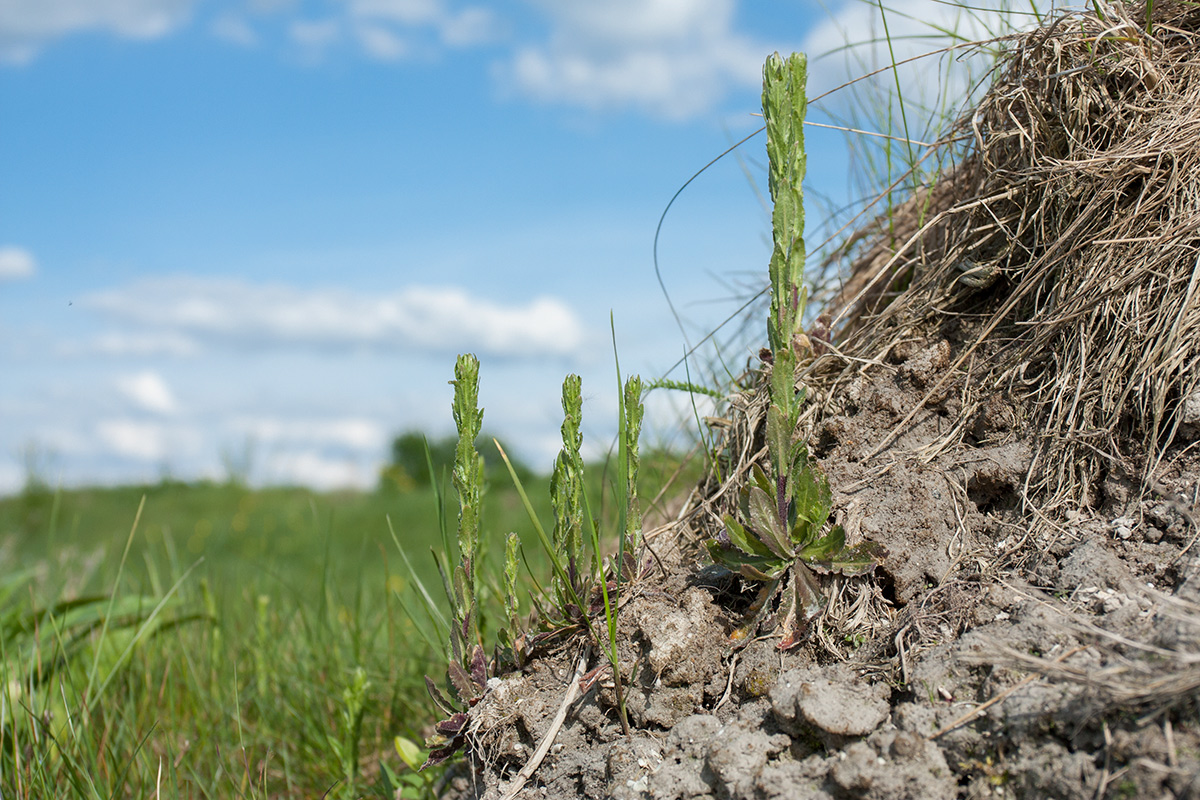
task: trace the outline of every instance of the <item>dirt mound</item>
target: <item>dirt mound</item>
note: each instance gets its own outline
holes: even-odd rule
[[[846,254],[852,273],[813,331],[814,354],[797,377],[812,400],[798,430],[830,481],[836,518],[850,543],[872,540],[887,551],[873,576],[822,578],[829,602],[803,646],[783,653],[770,629],[734,648],[728,640],[753,598],[741,581],[702,559],[701,541],[715,536],[764,448],[765,377],[730,401],[721,470],[702,485],[678,519],[646,536],[659,570],[623,592],[618,649],[632,734],[621,733],[611,673],[578,677],[600,663],[582,639],[558,643],[518,673],[495,681],[470,714],[468,759],[448,775],[443,794],[455,797],[775,798],[1200,797],[1200,570],[1195,513],[1200,484],[1200,85],[1200,8],[1176,1],[1133,12],[1105,4],[1011,38],[991,90],[943,144],[959,154],[955,169],[855,236]]]

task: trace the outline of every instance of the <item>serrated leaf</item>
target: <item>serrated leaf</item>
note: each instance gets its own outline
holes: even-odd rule
[[[465,726],[469,718],[467,714],[458,712],[446,719],[438,722],[435,726],[435,731],[445,737],[453,738],[459,734]]]
[[[806,546],[800,551],[800,558],[806,561],[827,561],[843,551],[845,547],[845,530],[838,525],[833,527],[829,533]]]
[[[886,555],[886,549],[873,542],[863,542],[853,547],[845,548],[832,555],[830,559],[821,565],[830,571],[848,577],[870,574]]]
[[[803,641],[811,623],[824,609],[826,602],[812,573],[800,562],[795,562],[789,574],[789,583],[780,615],[783,638],[777,648],[781,650],[791,649]]]
[[[757,486],[751,486],[749,492],[748,507],[751,529],[748,533],[756,538],[776,557],[789,560],[794,557],[788,536],[777,514],[777,508],[774,498]]]
[[[789,397],[781,398],[775,394],[775,380],[773,376],[772,381],[772,403],[767,410],[766,421],[766,441],[771,458],[774,475],[786,474],[788,465],[786,459],[791,447],[792,431],[788,428],[786,414],[779,404],[790,401],[790,387],[788,390]],[[782,374],[783,369],[791,369],[791,362],[783,357],[784,353],[777,353],[773,374]]]
[[[725,521],[726,529],[731,545],[741,552],[749,556],[757,556],[766,557],[772,555],[770,549],[756,538],[753,532],[747,531],[743,525],[730,515],[725,515]],[[721,546],[715,542],[709,543],[714,545]]]
[[[448,715],[454,713],[453,705],[450,702],[432,680],[429,676],[425,676],[425,681],[429,694],[441,712]]]
[[[471,676],[458,662],[453,661],[448,664],[448,677],[460,700],[464,702],[470,702],[477,694],[475,684]]]
[[[476,645],[472,653],[471,674],[471,678],[475,685],[477,690],[477,694],[482,694],[487,685],[488,676],[487,671],[486,658],[482,646]]]
[[[795,474],[792,489],[792,505],[789,511],[789,517],[793,519],[790,533],[793,544],[802,548],[808,546],[827,521],[832,507],[832,494],[827,480],[822,472],[812,464],[807,464]]]
[[[760,559],[750,562],[744,561],[736,567],[740,575],[747,579],[757,581],[768,581],[776,579],[785,572],[788,566],[788,562]]]
[[[772,580],[784,571],[788,565],[788,561],[782,561],[771,556],[753,556],[736,550],[723,548],[716,542],[709,540],[706,544],[708,551],[714,562],[731,570],[738,573],[748,579],[757,581]]]
[[[769,494],[773,493],[775,487],[763,469],[756,463],[752,465],[751,474],[754,484]]]
[[[432,750],[428,758],[420,768],[421,772],[428,767],[440,765],[447,760],[466,743],[462,738],[457,738],[444,747]]]

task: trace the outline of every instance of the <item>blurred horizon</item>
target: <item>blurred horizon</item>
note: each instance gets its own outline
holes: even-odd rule
[[[559,441],[559,386],[569,371],[584,376],[584,438],[593,456],[607,449],[618,415],[613,335],[622,373],[661,377],[765,283],[770,229],[761,134],[708,170],[678,197],[663,225],[658,252],[663,281],[684,324],[682,333],[658,284],[651,255],[655,229],[668,200],[705,164],[759,127],[761,64],[772,51],[836,52],[830,59],[811,56],[810,98],[882,58],[873,6],[852,1],[831,9],[808,0],[771,6],[735,0],[578,2],[453,2],[449,0],[0,0],[0,369],[0,495],[18,491],[33,472],[53,487],[225,479],[240,456],[250,485],[299,484],[319,489],[375,487],[394,436],[416,429],[435,439],[453,432],[449,382],[457,352],[479,354],[484,423],[537,472],[548,471]],[[836,209],[853,199],[852,158],[839,131],[809,128],[807,192]],[[928,30],[953,13],[935,0],[902,0],[890,23],[899,57],[929,48]],[[755,334],[718,354],[710,346],[669,377],[703,383],[740,368],[756,348]],[[694,419],[688,396],[655,392],[648,403],[647,446],[672,442],[674,422]],[[809,119],[828,123],[851,115],[832,101],[812,107]]]

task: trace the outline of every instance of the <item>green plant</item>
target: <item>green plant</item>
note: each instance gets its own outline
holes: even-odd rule
[[[586,597],[587,574],[584,559],[584,509],[583,496],[584,466],[581,453],[582,437],[580,430],[582,410],[581,377],[572,373],[564,379],[562,390],[562,405],[564,416],[561,431],[563,446],[556,458],[550,484],[550,495],[555,515],[551,541],[552,552],[566,557],[561,574],[553,575],[552,584],[556,607],[561,611],[564,621],[576,618],[587,610],[580,607],[581,598]]]
[[[620,410],[621,416],[620,435],[621,439],[619,460],[622,473],[620,487],[623,491],[625,505],[622,515],[621,538],[618,552],[624,569],[626,559],[635,559],[629,566],[629,570],[635,578],[637,573],[636,555],[641,543],[642,517],[638,492],[638,475],[640,463],[638,442],[644,413],[642,398],[644,389],[640,376],[635,375],[626,380],[621,397]]]
[[[397,798],[434,797],[435,780],[428,772],[421,769],[423,761],[421,749],[416,743],[402,736],[396,736],[393,743],[396,751],[401,760],[409,769],[400,776],[388,766],[386,762],[380,763],[388,780],[389,795]]]
[[[610,595],[603,565],[597,529],[593,525],[593,549],[602,592],[607,636],[604,642],[596,641],[606,656],[612,671],[619,718],[625,735],[630,735],[621,678],[617,639],[618,605],[622,576],[632,579],[638,578],[642,520],[637,488],[639,461],[638,442],[644,410],[642,399],[642,382],[640,376],[634,375],[627,380],[619,397],[619,473],[618,488],[624,502],[619,511],[619,541],[616,567],[613,571],[613,591]],[[620,378],[618,363],[618,386]]]
[[[341,712],[342,724],[341,739],[331,734],[327,737],[329,745],[341,763],[343,779],[348,794],[355,795],[359,774],[359,750],[370,682],[363,667],[357,665],[352,673],[351,682],[342,690],[342,705]]]
[[[509,467],[511,477],[553,569],[551,598],[555,606],[542,615],[542,624],[551,629],[542,635],[553,635],[582,625],[608,661],[613,674],[618,714],[624,733],[630,733],[625,707],[617,644],[617,608],[622,574],[636,575],[636,557],[625,557],[636,553],[640,543],[641,517],[636,488],[639,461],[638,442],[643,412],[641,378],[635,375],[627,381],[620,396],[619,454],[620,468],[618,490],[622,499],[618,524],[619,544],[616,567],[606,568],[599,539],[599,527],[588,506],[584,485],[584,467],[580,450],[582,442],[580,427],[582,408],[581,378],[569,374],[564,381],[562,399],[564,418],[562,427],[563,447],[556,460],[551,482],[551,499],[556,513],[552,538],[547,536],[528,498],[521,481],[503,449],[497,446]],[[584,572],[583,538],[585,531],[590,539],[592,558],[590,571]],[[600,637],[590,617],[602,608],[605,620],[605,638]],[[592,600],[598,583],[600,609]]]
[[[452,578],[447,582],[444,567],[438,562],[451,604],[450,657],[447,670],[450,691],[459,703],[451,703],[427,676],[426,682],[433,700],[448,717],[435,725],[436,735],[427,742],[431,752],[425,766],[440,764],[465,745],[466,709],[478,702],[487,686],[488,665],[479,636],[477,587],[479,567],[479,531],[485,463],[474,445],[482,425],[483,411],[478,405],[478,359],[472,354],[458,356],[455,369],[453,414],[459,438],[451,477],[459,500],[457,539],[460,561],[453,569]]]
[[[768,332],[770,347],[769,404],[766,417],[766,436],[771,474],[754,464],[751,481],[740,490],[740,519],[727,513],[724,530],[706,545],[714,561],[762,585],[745,622],[734,632],[733,639],[740,642],[752,633],[782,589],[784,593],[778,615],[782,650],[800,644],[810,623],[826,605],[814,572],[853,575],[867,573],[875,567],[880,548],[870,542],[846,549],[844,532],[839,525],[822,535],[832,507],[829,483],[795,435],[805,395],[796,386],[796,371],[801,355],[807,355],[809,346],[802,327],[806,297],[803,281],[805,256],[802,182],[806,166],[803,131],[805,111],[806,58],[795,53],[785,61],[776,53],[767,59],[764,71],[763,109],[766,124],[770,191],[774,204],[772,223],[774,244],[769,267],[771,298]]]

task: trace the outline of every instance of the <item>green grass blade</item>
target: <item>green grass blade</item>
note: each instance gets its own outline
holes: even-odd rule
[[[89,672],[87,684],[84,695],[90,701],[92,697],[92,690],[95,684],[97,672],[99,665],[99,654],[101,645],[105,638],[111,613],[112,604],[116,602],[117,592],[125,564],[145,506],[145,494],[141,499],[122,555],[114,581],[109,610],[102,627],[96,652],[96,657]]]

